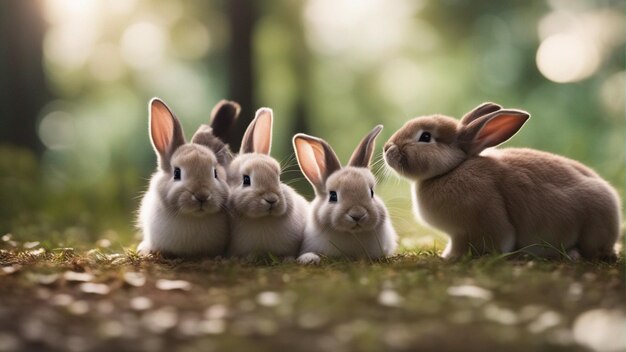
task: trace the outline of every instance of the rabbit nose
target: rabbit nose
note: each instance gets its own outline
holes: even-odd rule
[[[358,222],[365,218],[367,214],[367,211],[361,207],[356,207],[358,208],[352,208],[348,213],[348,215],[354,222]]]
[[[270,195],[265,195],[262,199],[270,205],[273,205],[279,201],[279,199],[277,195],[273,194],[268,194]]]
[[[384,146],[384,149],[383,147],[384,152],[386,152],[394,146],[395,146],[395,144],[391,142],[387,142]]]
[[[201,203],[202,203],[208,200],[209,198],[209,194],[205,193],[195,193],[194,195],[193,193],[193,198],[197,201]]]
[[[356,222],[358,222],[365,216],[361,214],[357,215],[350,215],[350,217]]]

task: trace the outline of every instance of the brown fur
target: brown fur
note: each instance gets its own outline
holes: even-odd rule
[[[204,124],[200,126],[191,139],[191,143],[203,145],[212,150],[215,154],[219,162],[223,167],[227,167],[234,157],[227,144],[229,135],[240,112],[240,105],[233,101],[221,100],[213,109],[211,115],[211,125]]]
[[[615,259],[613,247],[618,237],[621,212],[618,195],[612,187],[592,170],[576,161],[548,153],[529,149],[509,149],[481,151],[485,148],[502,142],[514,134],[530,116],[526,112],[514,110],[499,110],[473,119],[467,126],[451,118],[437,115],[416,118],[410,121],[390,138],[385,147],[385,159],[390,166],[402,175],[414,181],[414,207],[425,222],[449,234],[450,241],[443,255],[448,258],[457,258],[471,250],[476,253],[507,252],[523,248],[542,256],[554,256],[561,250],[578,250],[583,257],[589,259]],[[432,143],[417,142],[418,131],[430,131],[435,139]]]

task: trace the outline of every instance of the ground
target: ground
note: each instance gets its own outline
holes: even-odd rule
[[[468,351],[593,350],[624,350],[625,293],[623,254],[616,264],[573,262],[566,258],[558,261],[492,256],[449,263],[440,259],[434,251],[410,252],[379,262],[324,261],[318,266],[303,266],[270,258],[253,263],[222,259],[197,261],[166,260],[161,258],[140,258],[130,250],[47,248],[36,242],[16,242],[6,235],[0,245],[0,350],[149,350],[250,351],[303,350],[361,351],[456,350]]]

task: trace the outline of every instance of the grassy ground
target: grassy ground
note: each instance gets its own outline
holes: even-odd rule
[[[117,253],[109,249],[82,251],[65,248],[42,248],[38,243],[18,243],[5,236],[0,246],[0,350],[171,350],[262,351],[266,350],[347,351],[461,350],[466,351],[505,350],[509,351],[614,349],[623,350],[625,295],[623,256],[614,264],[537,261],[488,257],[454,263],[443,262],[434,252],[408,253],[378,263],[327,261],[317,267],[303,267],[293,263],[244,263],[232,260],[210,260],[191,262],[139,258],[131,252]]]

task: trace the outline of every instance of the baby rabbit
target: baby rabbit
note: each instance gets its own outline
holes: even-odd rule
[[[298,262],[304,264],[314,264],[319,262],[321,255],[332,257],[364,258],[371,260],[392,255],[396,248],[397,235],[391,223],[384,202],[374,194],[376,179],[368,167],[374,151],[375,139],[382,130],[383,126],[379,125],[364,137],[352,155],[347,167],[343,168],[332,148],[324,140],[303,134],[294,135],[293,143],[300,168],[315,190],[316,196],[312,203],[300,256]]]
[[[233,159],[233,155],[227,143],[232,129],[237,118],[240,112],[240,108],[239,104],[233,101],[222,100],[214,107],[211,113],[211,125],[201,125],[192,137],[191,142],[198,144],[205,145],[214,152],[221,166],[227,167]]]
[[[480,254],[490,252],[508,252],[523,249],[540,256],[549,257],[556,256],[558,251],[567,250],[573,256],[581,256],[588,259],[614,260],[616,256],[613,247],[618,237],[620,222],[620,204],[616,191],[591,169],[575,161],[549,153],[528,149],[513,148],[484,150],[502,143],[512,137],[530,117],[528,112],[504,108],[492,103],[484,103],[465,115],[460,121],[441,115],[419,117],[409,121],[391,137],[384,147],[384,158],[389,166],[413,182],[412,192],[415,213],[427,223],[447,233],[450,238],[442,257],[452,259],[460,257],[471,251]]]
[[[154,252],[178,257],[213,256],[224,254],[228,239],[228,215],[225,209],[229,193],[224,169],[219,166],[217,157],[213,151],[205,146],[193,143],[187,144],[179,121],[163,101],[155,98],[150,101],[150,114],[149,127],[152,144],[158,157],[158,167],[151,179],[149,188],[142,200],[139,212],[139,224],[144,236],[143,240],[138,247],[138,252],[143,255]]]
[[[278,162],[269,155],[271,147],[273,116],[272,110],[268,108],[260,108],[244,134],[239,155],[235,157],[228,169],[228,181],[231,191],[229,206],[231,213],[231,239],[228,250],[229,256],[252,258],[256,256],[269,254],[279,257],[297,257],[301,245],[308,208],[308,202],[291,188],[280,181],[281,168]]]

